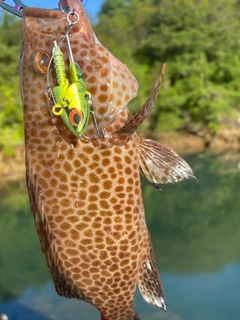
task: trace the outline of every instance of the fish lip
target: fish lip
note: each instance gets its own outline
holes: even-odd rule
[[[78,14],[83,13],[84,13],[84,10],[82,4],[82,0],[60,0],[58,5],[59,5],[60,10],[61,8],[65,8],[68,7],[70,11],[74,11],[73,10],[77,12]]]

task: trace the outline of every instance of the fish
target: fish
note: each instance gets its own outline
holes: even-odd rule
[[[132,118],[128,106],[129,101],[137,95],[138,87],[137,81],[126,65],[113,56],[99,41],[94,33],[90,22],[84,11],[81,1],[69,0],[67,4],[74,19],[78,17],[68,34],[74,60],[82,71],[87,90],[91,95],[94,114],[90,116],[83,136],[78,137],[69,130],[61,118],[52,113],[52,104],[47,90],[58,85],[54,66],[50,65],[54,41],[57,42],[62,52],[67,76],[69,76],[69,59],[66,38],[66,31],[69,26],[66,11],[26,7],[21,11],[24,25],[22,50],[20,60],[20,77],[24,119],[26,178],[31,208],[41,248],[52,276],[56,292],[61,296],[83,300],[95,306],[101,314],[101,320],[135,320],[140,319],[134,308],[134,297],[137,285],[145,301],[166,311],[164,292],[155,261],[151,239],[146,223],[140,178],[141,171],[148,182],[160,190],[161,184],[177,182],[188,179],[194,179],[194,175],[189,165],[170,147],[153,140],[141,138],[137,135],[136,130],[148,115],[153,107],[160,88],[165,70],[165,64],[153,90],[146,102]],[[60,0],[60,7],[67,3]]]

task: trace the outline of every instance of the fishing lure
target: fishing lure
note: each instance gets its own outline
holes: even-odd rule
[[[58,86],[53,88],[53,97],[50,98],[55,102],[52,108],[53,115],[60,116],[66,126],[75,136],[80,137],[84,134],[88,123],[90,111],[90,100],[91,96],[87,89],[86,84],[84,80],[82,72],[78,64],[72,61],[69,66],[70,78],[72,83],[70,85],[66,76],[63,55],[56,41],[54,41],[53,58],[55,66],[57,77],[58,82]]]
[[[52,60],[54,61],[58,85],[52,89],[50,88],[49,75],[48,71],[48,87],[49,97],[54,103],[52,110],[53,114],[61,117],[66,126],[75,136],[80,137],[84,134],[89,121],[90,109],[92,105],[91,99],[91,95],[87,90],[86,82],[84,80],[82,71],[79,65],[74,61],[69,38],[68,33],[75,22],[69,20],[69,15],[75,15],[78,21],[79,18],[77,14],[73,12],[69,12],[67,16],[69,27],[65,37],[67,41],[68,53],[70,62],[69,69],[71,84],[68,80],[65,71],[64,56],[56,40],[54,41],[54,45],[52,53]],[[48,67],[50,68],[51,61]]]

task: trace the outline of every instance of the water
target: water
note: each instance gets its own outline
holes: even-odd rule
[[[135,306],[142,320],[240,320],[240,199],[239,195],[240,177],[240,154],[232,154],[224,153],[217,156],[210,156],[203,154],[192,155],[187,159],[193,169],[198,181],[188,181],[173,185],[163,186],[164,195],[146,183],[142,184],[148,225],[152,238],[157,263],[165,291],[167,306],[167,313],[148,305],[137,292]],[[0,190],[0,313],[6,313],[10,320],[45,320],[56,319],[71,320],[75,319],[98,320],[100,315],[92,306],[75,300],[71,300],[59,297],[54,291],[49,272],[45,264],[45,259],[40,250],[30,210],[24,181],[17,183],[5,184]]]

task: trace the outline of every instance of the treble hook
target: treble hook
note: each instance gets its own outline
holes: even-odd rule
[[[27,6],[23,4],[22,1],[18,0],[13,0],[15,4],[15,6],[13,6],[3,3],[6,1],[4,0],[0,0],[0,7],[1,7],[5,10],[21,18],[22,18],[22,10]]]
[[[95,130],[97,134],[100,138],[104,138],[105,136],[105,131],[103,128],[102,132],[100,132],[96,117],[95,112],[95,108],[92,103],[91,98],[91,96],[89,100],[90,102],[90,114],[91,114],[94,127]]]

